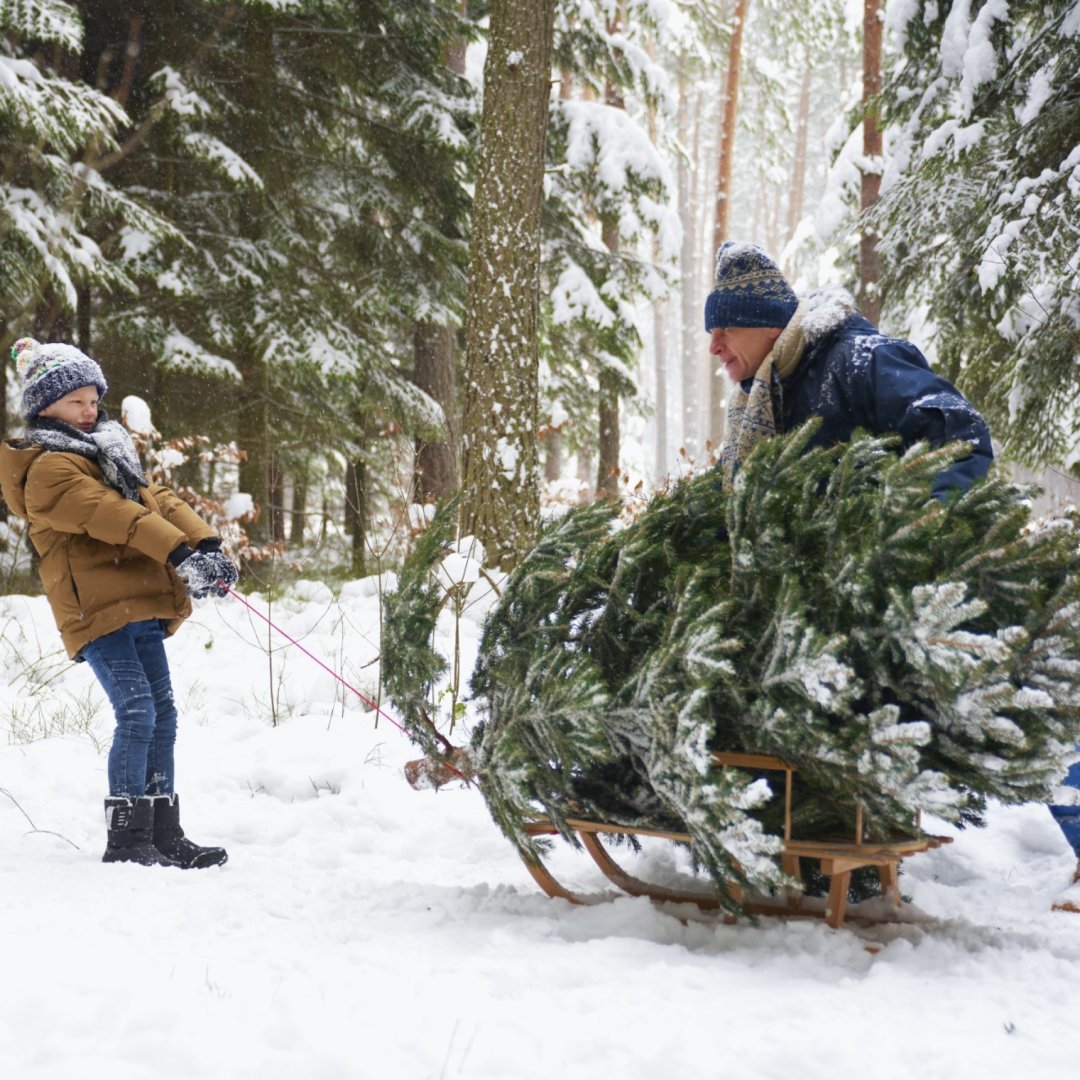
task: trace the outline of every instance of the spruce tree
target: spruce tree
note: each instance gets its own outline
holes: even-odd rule
[[[1028,491],[992,478],[944,504],[928,497],[931,479],[967,448],[916,446],[899,455],[892,439],[862,436],[843,447],[806,450],[815,422],[790,435],[767,441],[753,452],[729,493],[707,472],[656,496],[632,524],[616,528],[613,508],[601,504],[572,512],[550,526],[511,578],[487,619],[473,678],[471,760],[482,792],[498,825],[527,859],[541,850],[524,829],[529,818],[544,812],[571,839],[565,818],[574,815],[691,834],[694,856],[725,896],[733,882],[768,889],[782,879],[776,861],[783,815],[759,776],[713,765],[712,750],[769,753],[797,766],[801,785],[793,822],[797,837],[821,836],[852,828],[859,803],[870,840],[911,831],[919,809],[955,820],[977,820],[988,797],[1012,804],[1047,798],[1080,731],[1080,516],[1065,516],[1037,527],[1028,519]],[[407,684],[406,666],[418,658],[383,654],[388,689]],[[415,702],[391,689],[408,727],[418,732]],[[428,637],[426,668],[416,665],[418,683],[434,678]]]
[[[666,293],[678,246],[678,227],[669,200],[672,186],[667,161],[648,135],[641,106],[667,106],[667,73],[649,54],[650,47],[690,33],[688,16],[635,0],[612,6],[591,0],[573,0],[558,7],[553,55],[561,76],[560,95],[552,101],[548,154],[548,190],[544,210],[544,241],[542,306],[542,414],[568,421],[566,449],[600,447],[599,489],[613,490],[612,468],[617,467],[619,404],[637,398],[635,375],[642,344],[635,305],[658,299]],[[601,421],[597,436],[598,401]]]
[[[127,110],[114,96],[79,78],[77,58],[84,42],[84,28],[77,5],[56,0],[36,0],[30,3],[0,3],[0,194],[0,347],[6,353],[14,338],[32,329],[44,335],[52,333],[58,320],[78,309],[81,290],[89,288],[127,296],[135,287],[135,274],[108,248],[108,238],[136,229],[154,243],[176,235],[175,227],[140,195],[123,192],[107,173],[107,164],[123,151],[120,138],[131,122]]]
[[[117,169],[116,183],[137,191],[176,227],[172,238],[159,243],[135,230],[115,240],[141,284],[138,299],[119,306],[99,296],[94,309],[101,343],[140,393],[170,394],[169,427],[197,423],[238,439],[246,454],[240,486],[264,506],[281,504],[282,472],[329,471],[341,490],[343,473],[366,472],[364,499],[372,502],[386,428],[429,435],[442,425],[440,409],[408,379],[415,319],[463,307],[465,188],[472,91],[444,65],[446,43],[461,36],[456,3],[307,0],[290,6],[252,0],[236,5],[155,5],[145,13],[142,51],[129,106],[136,126],[157,117],[139,149]],[[261,540],[280,539],[280,511],[253,525]],[[94,47],[108,48],[110,30],[100,9]]]
[[[873,218],[879,231],[886,305],[896,313],[924,310],[943,373],[966,389],[986,416],[1008,455],[1031,464],[1076,463],[1080,419],[1074,406],[1080,384],[1076,355],[1080,346],[1080,266],[1075,226],[1080,208],[1080,148],[1077,143],[1080,90],[1080,16],[1072,0],[1024,0],[1006,5],[996,3],[896,5],[887,26],[902,51],[887,77],[882,100],[892,130],[880,208]]]

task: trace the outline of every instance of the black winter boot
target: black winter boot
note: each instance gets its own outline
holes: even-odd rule
[[[108,797],[104,802],[107,831],[107,846],[101,861],[106,863],[117,862],[132,862],[146,866],[176,866],[177,861],[159,852],[153,841],[153,830],[154,817],[152,801],[142,796],[134,800],[124,797]]]
[[[205,868],[226,863],[228,857],[225,848],[200,846],[187,839],[180,825],[178,795],[154,796],[153,837],[154,846],[164,855],[182,868]]]

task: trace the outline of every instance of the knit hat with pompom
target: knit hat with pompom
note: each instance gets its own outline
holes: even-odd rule
[[[108,386],[100,366],[75,346],[64,343],[40,343],[32,338],[21,338],[12,347],[12,356],[23,379],[22,409],[24,418],[29,422],[50,405],[76,390],[92,385],[96,387],[101,397],[105,396]]]
[[[725,241],[717,251],[713,290],[708,295],[705,306],[705,328],[707,332],[720,327],[786,327],[798,305],[798,299],[777,266],[759,246],[752,244]]]

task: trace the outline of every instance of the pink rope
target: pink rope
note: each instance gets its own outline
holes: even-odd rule
[[[284,637],[345,687],[350,690],[363,702],[407,736],[409,734],[404,727],[361,692],[353,686],[286,632],[275,624],[265,615],[248,602],[243,596],[219,581],[218,585],[226,589],[229,594],[236,598],[250,611],[261,619],[269,626]]]

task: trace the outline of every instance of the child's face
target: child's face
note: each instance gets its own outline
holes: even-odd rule
[[[73,391],[40,411],[39,416],[59,420],[87,432],[91,431],[96,424],[98,413],[99,394],[96,386],[90,385]]]

